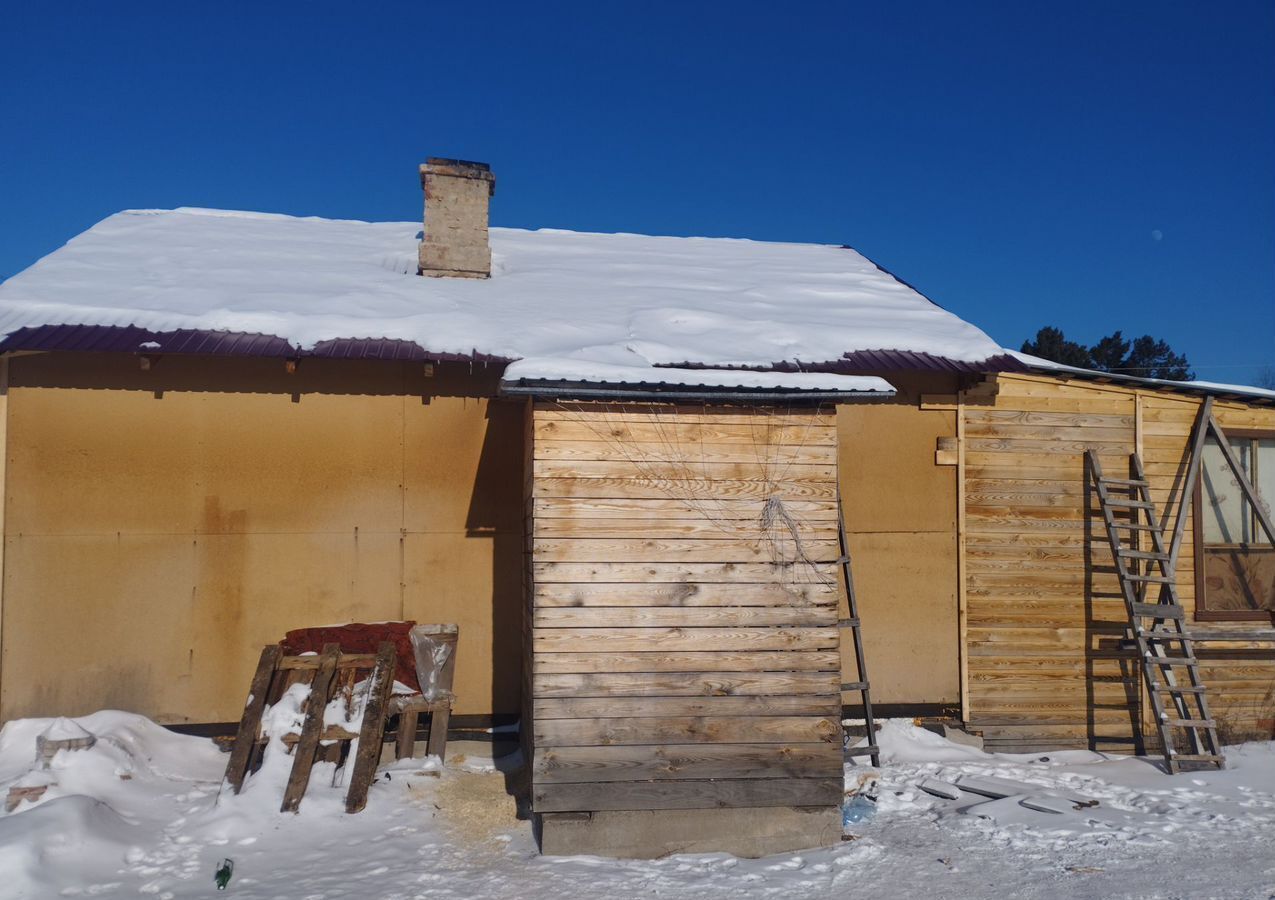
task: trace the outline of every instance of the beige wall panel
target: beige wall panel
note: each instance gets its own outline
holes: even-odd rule
[[[957,467],[935,465],[937,439],[956,435],[955,411],[920,409],[921,395],[950,396],[956,392],[956,380],[946,376],[884,374],[900,391],[895,403],[846,404],[837,408],[839,477],[865,641],[865,654],[875,703],[958,703],[960,635],[957,624]],[[855,680],[852,653],[843,651],[845,680]],[[847,695],[847,702],[856,702],[858,695]]]
[[[447,532],[460,533],[496,530],[521,533],[523,513],[523,406],[517,402],[480,400],[470,397],[433,397],[428,404],[409,397],[404,407],[405,429],[403,453],[405,485],[404,527],[413,532]]]
[[[522,484],[520,404],[489,404],[474,394],[493,391],[495,382],[462,366],[438,366],[430,379],[420,365],[305,360],[293,376],[278,361],[165,358],[145,372],[128,356],[49,354],[16,360],[7,504],[12,562],[5,574],[2,716],[82,712],[108,705],[135,710],[165,721],[227,721],[237,716],[260,647],[297,627],[403,618],[460,623],[462,644],[457,681],[461,714],[515,711],[520,620]],[[69,661],[64,642],[85,631],[101,638],[83,661]]]
[[[190,636],[195,632],[191,592],[195,567],[193,544],[163,536],[107,536],[11,537],[6,541],[5,628],[0,660],[3,666],[1,705],[6,718],[29,716],[82,715],[105,707],[159,714],[171,710],[173,697],[190,693],[193,686]]]
[[[956,516],[956,467],[935,465],[936,439],[956,435],[954,412],[920,410],[916,405],[874,404],[850,405],[838,407],[839,473],[847,530],[854,532],[904,532],[937,531],[954,533]]]
[[[873,701],[877,703],[959,703],[959,642],[956,596],[956,538],[950,533],[921,534],[860,534],[851,536],[851,550]],[[854,674],[853,654],[846,641],[843,645],[843,671],[848,681]],[[855,703],[858,695],[848,695],[847,703]]]
[[[405,538],[404,617],[420,622],[455,622],[460,628],[454,687],[457,700],[456,710],[459,714],[492,712],[511,713],[518,711],[521,662],[522,606],[521,537],[516,535],[470,535],[460,534],[410,534]]]

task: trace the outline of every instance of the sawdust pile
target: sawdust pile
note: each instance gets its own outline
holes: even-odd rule
[[[472,843],[491,841],[500,834],[518,826],[516,800],[506,792],[505,777],[498,773],[479,773],[459,771],[451,771],[444,774],[437,784],[412,788],[412,794],[422,802],[435,804],[457,837]]]

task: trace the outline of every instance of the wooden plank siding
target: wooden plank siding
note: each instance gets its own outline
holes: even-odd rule
[[[964,587],[967,601],[964,664],[968,687],[966,718],[992,748],[1029,750],[1062,747],[1088,747],[1118,751],[1152,747],[1155,731],[1147,716],[1140,671],[1119,645],[1126,619],[1105,533],[1085,478],[1084,451],[1097,449],[1106,473],[1119,477],[1128,471],[1130,454],[1140,448],[1159,514],[1176,501],[1190,433],[1200,402],[1198,397],[1038,376],[1000,375],[995,398],[969,398],[963,406]],[[1275,661],[1270,650],[1215,643],[1199,649],[1215,715],[1229,734],[1240,737],[1271,733],[1275,709]],[[1275,409],[1218,402],[1214,407],[1222,427],[1275,429]],[[1190,519],[1176,583],[1189,616],[1194,617],[1196,585]]]
[[[533,806],[537,812],[733,807],[836,805],[841,797],[840,656],[835,575],[837,444],[834,415],[825,411],[659,404],[532,404],[528,413],[525,732],[531,745]],[[791,520],[762,527],[768,499],[779,497]]]

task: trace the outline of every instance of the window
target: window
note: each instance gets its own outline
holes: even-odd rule
[[[1204,445],[1200,483],[1195,499],[1197,615],[1198,619],[1271,620],[1275,613],[1275,551],[1260,524],[1257,514],[1227,463],[1215,438],[1211,434]],[[1275,432],[1227,432],[1227,437],[1245,475],[1254,486],[1269,516],[1275,499]]]

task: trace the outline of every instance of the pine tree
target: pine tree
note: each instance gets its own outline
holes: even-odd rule
[[[1036,356],[1066,365],[1082,368],[1092,368],[1093,362],[1090,351],[1080,344],[1066,339],[1061,330],[1047,325],[1039,330],[1034,341],[1025,341],[1021,348],[1021,352]]]

